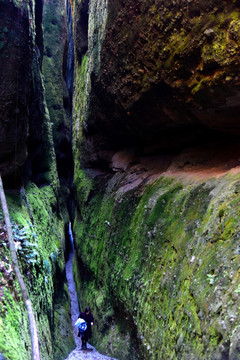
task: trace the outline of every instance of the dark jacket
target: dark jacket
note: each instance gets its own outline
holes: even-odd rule
[[[92,335],[91,322],[94,323],[94,319],[92,314],[91,313],[89,314],[84,313],[86,312],[82,312],[79,314],[79,318],[80,318],[84,319],[87,323],[87,328],[85,332],[84,331],[84,335],[87,339],[91,338]]]

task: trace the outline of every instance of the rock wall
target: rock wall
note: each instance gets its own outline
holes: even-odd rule
[[[51,112],[50,117],[46,102],[42,71],[42,58],[45,53],[43,41],[42,21],[43,1],[10,1],[1,0],[0,5],[1,16],[0,25],[1,46],[0,60],[1,78],[0,91],[1,95],[0,106],[1,121],[0,140],[1,147],[0,156],[0,169],[7,195],[16,246],[21,269],[32,300],[35,312],[40,345],[41,359],[64,359],[75,344],[72,334],[69,299],[65,276],[65,230],[69,220],[67,205],[69,198],[67,187],[60,187],[52,130],[54,126]],[[0,353],[8,360],[31,359],[31,344],[27,316],[11,265],[10,254],[7,245],[6,227],[1,213],[0,218],[0,259]],[[59,60],[55,68],[59,69],[64,59]],[[56,80],[56,87],[59,91],[59,76]],[[65,140],[69,148],[69,133]],[[64,54],[61,47],[60,54]],[[52,26],[55,26],[50,18]]]
[[[81,306],[90,305],[97,319],[93,340],[99,349],[120,359],[238,359],[239,283],[238,219],[239,183],[239,43],[237,39],[240,11],[240,2],[192,1],[89,1],[89,15],[86,21],[86,1],[75,0],[73,4],[75,48],[76,58],[73,125],[74,181],[76,188],[77,208],[74,228],[77,245],[78,259],[75,264],[76,279],[82,279],[78,283],[78,292]],[[87,29],[80,26],[82,20],[88,23]]]
[[[227,359],[238,359],[239,335],[238,331],[239,313],[239,216],[238,212],[239,192],[239,175],[228,174],[222,177],[197,182],[194,178],[182,181],[178,177],[162,176],[156,181],[140,180],[136,170],[135,174],[115,174],[108,183],[104,177],[100,183],[94,180],[85,205],[78,214],[74,227],[81,267],[79,289],[81,304],[91,304],[97,321],[94,336],[95,343],[101,350],[123,359]],[[129,189],[125,190],[130,177],[140,183]]]
[[[65,277],[65,261],[64,257],[65,245],[64,220],[61,214],[54,188],[50,186],[45,186],[40,189],[33,183],[29,183],[25,189],[22,188],[21,193],[15,192],[7,193],[7,199],[10,211],[13,233],[18,255],[18,259],[34,308],[38,331],[41,359],[64,359],[75,344],[72,334],[69,297]],[[0,252],[1,256],[0,269],[1,274],[0,293],[0,310],[1,314],[0,331],[0,351],[6,360],[22,360],[31,359],[31,341],[29,331],[27,314],[21,298],[21,293],[13,272],[10,259],[10,253],[7,246],[7,237],[2,212],[0,218],[1,235],[0,240]]]
[[[54,1],[44,1],[43,10],[43,32],[44,40],[43,63],[43,71],[47,106],[49,111],[50,120],[53,127],[53,133],[54,145],[56,156],[58,173],[61,179],[68,179],[71,175],[72,170],[71,143],[71,101],[67,87],[67,68],[68,48],[66,7],[64,0]]]
[[[220,5],[213,1],[208,2],[207,6],[200,1],[181,1],[172,2],[146,1],[132,1],[128,2],[114,1],[110,3],[103,1],[90,2],[88,26],[89,40],[86,81],[92,85],[86,85],[85,92],[91,90],[84,112],[88,118],[84,130],[88,142],[85,148],[84,162],[109,162],[106,152],[124,147],[134,147],[143,153],[153,153],[176,149],[197,142],[208,141],[209,137],[221,138],[221,132],[239,134],[238,123],[239,99],[239,59],[238,55],[239,45],[237,39],[239,20],[239,2],[224,2]],[[80,47],[77,36],[75,40],[77,50]],[[74,20],[77,28],[78,19]],[[75,1],[75,4],[84,3]]]
[[[2,175],[15,172],[18,176],[19,171],[23,166],[26,159],[27,151],[27,137],[29,125],[28,116],[29,118],[29,104],[31,84],[31,78],[32,50],[33,48],[31,44],[32,39],[31,32],[33,30],[29,22],[33,15],[33,10],[28,6],[15,6],[14,2],[8,2],[0,1],[1,13],[5,15],[1,17],[1,53],[0,57],[1,65],[1,90],[1,102],[0,106],[1,116],[1,171]]]
[[[1,4],[3,16],[1,20],[2,38],[1,65],[2,77],[1,86],[1,117],[3,125],[1,131],[2,154],[0,159],[2,176],[6,177],[6,183],[9,188],[18,186],[25,180],[31,179],[39,184],[44,185],[53,181],[56,173],[56,166],[55,155],[52,145],[52,130],[47,107],[45,101],[42,75],[41,72],[41,48],[42,44],[41,23],[41,19],[38,15],[42,8],[42,0],[37,0],[36,2],[22,3],[12,1],[6,2],[2,1]]]

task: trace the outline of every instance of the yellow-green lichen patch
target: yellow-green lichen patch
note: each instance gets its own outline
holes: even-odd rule
[[[96,193],[82,210],[81,222],[76,218],[75,222],[76,240],[78,244],[78,255],[89,275],[86,279],[80,271],[82,282],[79,286],[82,301],[90,301],[98,316],[103,317],[105,307],[115,304],[116,308],[111,320],[103,331],[104,336],[108,340],[113,328],[118,322],[117,308],[121,307],[124,314],[129,313],[128,320],[133,322],[137,329],[141,350],[145,357],[160,359],[165,358],[184,358],[190,354],[196,358],[202,358],[208,349],[209,354],[220,352],[221,344],[228,339],[232,339],[232,331],[238,318],[239,299],[238,294],[238,268],[237,263],[239,256],[237,242],[239,227],[238,219],[239,215],[237,202],[239,198],[236,179],[228,175],[222,178],[194,184],[182,184],[171,178],[162,178],[153,184],[146,187],[144,192],[139,196],[132,192],[125,194],[121,201],[114,200],[114,193]],[[227,316],[230,308],[234,316],[231,321]],[[94,334],[95,341],[100,344],[99,336]],[[95,304],[94,298],[98,299]]]

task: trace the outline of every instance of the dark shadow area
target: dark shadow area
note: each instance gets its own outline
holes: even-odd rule
[[[88,19],[89,13],[88,15],[89,7],[89,0],[84,0],[79,3],[77,3],[75,13],[75,22],[74,20],[75,28],[75,41],[77,46],[76,47],[76,53],[78,61],[81,62],[83,56],[84,56],[88,49]]]
[[[42,18],[43,4],[43,0],[36,0],[35,7],[35,16],[36,34],[36,44],[39,50],[41,55],[41,59],[42,59],[43,53],[43,39],[42,22]]]
[[[117,325],[120,332],[124,335],[130,335],[130,342],[131,352],[134,353],[134,357],[137,358],[141,359],[140,353],[141,355],[140,347],[141,349],[141,343],[138,338],[138,335],[137,328],[132,317],[131,313],[129,312],[125,309],[123,304],[117,303],[119,304],[113,304],[114,308],[114,321]]]
[[[120,167],[123,172],[132,164],[138,162],[140,157],[145,157],[147,163],[147,157],[155,158],[156,164],[164,158],[170,157],[170,164],[174,157],[178,157],[184,152],[184,163],[191,165],[197,163],[203,167],[205,162],[207,168],[214,167],[214,160],[219,169],[231,169],[231,164],[238,167],[240,146],[240,131],[238,118],[239,110],[239,92],[235,89],[229,89],[228,94],[230,98],[226,97],[226,90],[221,87],[217,87],[212,90],[199,91],[195,97],[197,104],[192,102],[188,103],[181,100],[180,95],[163,81],[160,82],[144,93],[126,110],[114,95],[106,92],[101,85],[101,81],[93,73],[92,78],[92,94],[90,108],[90,115],[84,132],[86,140],[85,152],[82,161],[86,168],[93,168],[111,173],[113,156],[117,152],[127,152],[129,148],[134,154],[134,158],[128,165]],[[218,70],[217,64],[210,64],[203,70],[207,73],[212,73]],[[209,160],[207,156],[209,152]]]

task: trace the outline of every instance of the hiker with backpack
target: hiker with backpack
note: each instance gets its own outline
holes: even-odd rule
[[[86,307],[85,311],[80,313],[76,324],[78,327],[79,329],[78,336],[80,337],[81,335],[82,343],[82,349],[87,349],[87,345],[86,344],[88,340],[89,339],[90,339],[92,335],[92,331],[91,327],[94,323],[94,319],[90,309],[89,307]],[[84,321],[80,321],[83,320],[85,320]],[[78,326],[77,323],[79,324]]]

